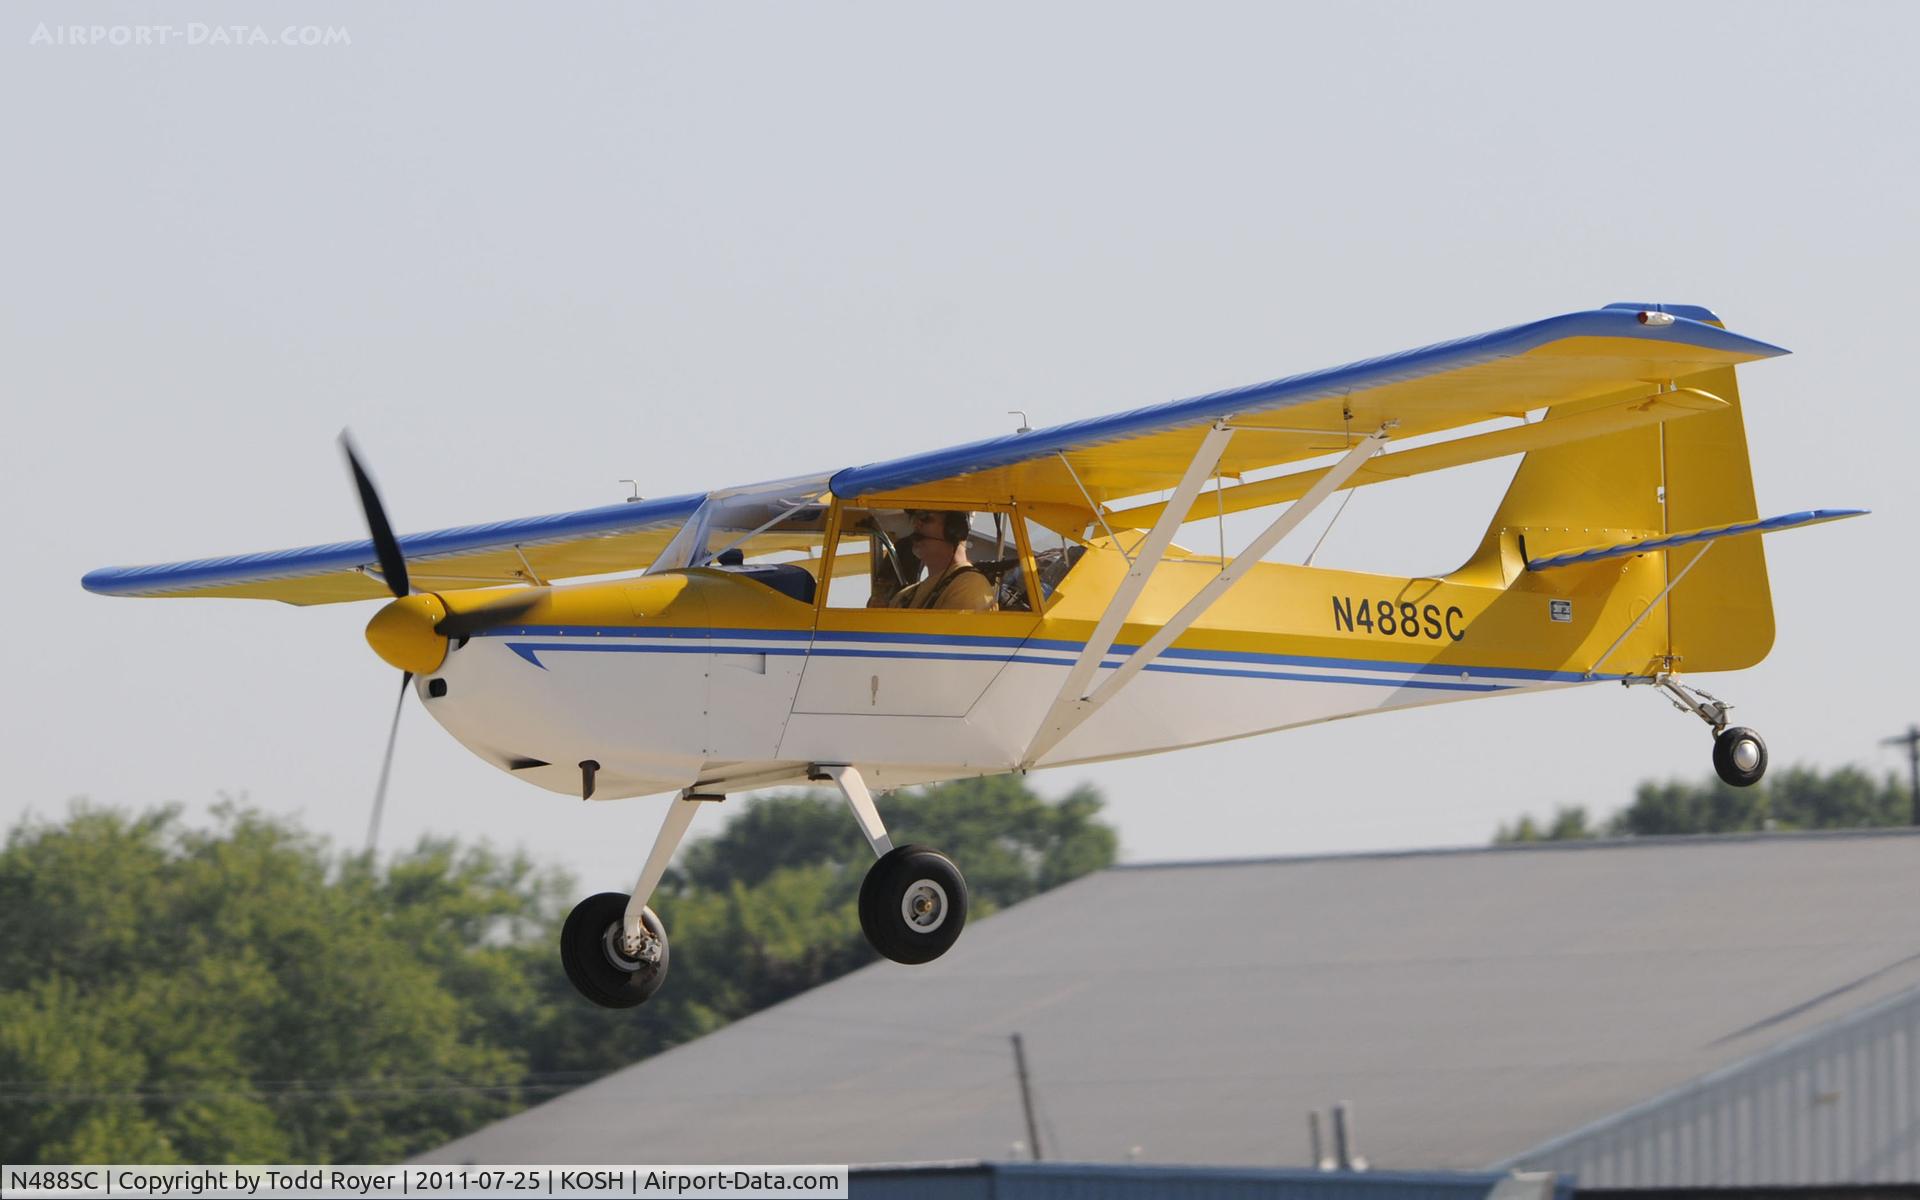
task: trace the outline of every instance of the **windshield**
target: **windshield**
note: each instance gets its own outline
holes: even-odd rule
[[[827,475],[803,477],[712,493],[649,568],[647,574],[711,564],[723,555],[750,557],[785,551],[816,553],[823,538],[827,512]]]

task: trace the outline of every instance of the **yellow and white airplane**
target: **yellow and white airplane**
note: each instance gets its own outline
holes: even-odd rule
[[[1735,786],[1759,780],[1768,756],[1759,734],[1727,723],[1727,706],[1680,678],[1760,662],[1775,636],[1760,533],[1858,514],[1834,509],[1758,518],[1734,367],[1785,351],[1734,333],[1697,306],[1616,304],[1285,379],[830,473],[395,538],[371,482],[348,446],[370,540],[90,573],[83,586],[105,595],[259,597],[306,605],[391,597],[369,623],[366,638],[442,725],[483,760],[553,792],[597,800],[677,792],[633,891],[587,898],[565,923],[561,959],[585,997],[609,1008],[643,1003],[665,978],[668,939],[648,902],[699,805],[734,793],[816,780],[837,786],[877,857],[859,896],[862,925],[877,951],[898,962],[928,962],[954,944],[967,916],[963,875],[935,849],[892,845],[871,800],[871,789],[1141,755],[1385,710],[1608,681],[1656,687],[1714,729],[1714,767]],[[1474,556],[1450,573],[1401,578],[1263,561],[1277,543],[1338,491],[1516,454],[1524,457]],[[914,580],[925,541],[936,565],[972,559],[970,609],[881,604]],[[1176,546],[1177,530],[1276,505],[1275,518],[1234,557]]]

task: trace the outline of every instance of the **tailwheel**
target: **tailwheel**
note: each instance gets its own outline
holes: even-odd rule
[[[939,957],[956,942],[966,922],[968,899],[965,881],[955,863],[937,851],[921,845],[905,845],[890,850],[876,861],[863,880],[858,903],[861,926],[872,947],[888,959],[905,964],[925,963]]]
[[[629,901],[628,894],[607,892],[592,896],[575,905],[561,932],[561,957],[564,970],[576,989],[592,1003],[609,1008],[627,1008],[641,1005],[659,989],[668,971],[668,941],[662,922],[649,906],[641,912],[642,936],[630,940],[625,933],[625,914]]]
[[[1712,728],[1714,734],[1713,765],[1720,779],[1732,787],[1746,787],[1757,783],[1765,773],[1768,757],[1766,743],[1756,731],[1748,727],[1729,726],[1728,713],[1732,706],[1699,688],[1680,681],[1672,672],[1663,670],[1651,675],[1624,679],[1623,683],[1650,684],[1662,691],[1677,709],[1693,713]]]
[[[1745,727],[1728,727],[1716,733],[1712,757],[1714,768],[1721,779],[1732,787],[1747,787],[1759,781],[1766,770],[1768,758],[1765,742],[1755,730]]]

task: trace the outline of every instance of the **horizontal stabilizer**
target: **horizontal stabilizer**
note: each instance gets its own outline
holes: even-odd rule
[[[1583,549],[1527,561],[1527,569],[1535,572],[1556,568],[1671,549],[1690,544],[1755,533],[1765,533],[1865,515],[1866,509],[1817,509],[1717,527],[1686,531],[1663,536]]]

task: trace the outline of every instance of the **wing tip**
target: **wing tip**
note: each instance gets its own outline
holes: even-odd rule
[[[82,588],[94,594],[143,597],[197,595],[215,589],[352,572],[376,562],[372,542],[361,540],[146,565],[103,567],[82,576]],[[596,538],[678,523],[695,512],[707,493],[691,493],[634,503],[627,501],[572,511],[410,534],[398,539],[408,558],[429,561],[517,546]]]
[[[1712,310],[1700,305],[1662,302],[1611,302],[1598,310],[1605,313],[1634,313],[1637,319],[1642,314],[1662,314],[1675,320],[1663,326],[1649,326],[1645,332],[1656,334],[1663,328],[1671,334],[1676,325],[1683,329],[1711,328],[1719,337],[1714,340],[1729,339],[1741,350],[1757,358],[1767,358],[1788,355],[1792,351],[1781,346],[1727,330],[1722,319]],[[1641,319],[1637,323],[1648,324]]]
[[[122,567],[103,567],[87,572],[80,580],[82,588],[88,592],[100,595],[116,595],[123,594],[123,589],[115,586],[123,580],[127,569]]]

